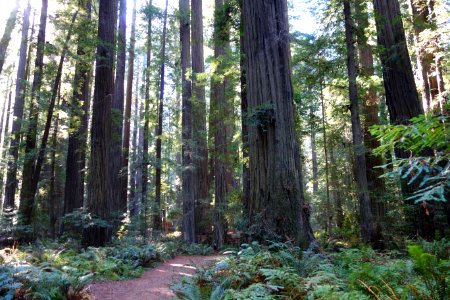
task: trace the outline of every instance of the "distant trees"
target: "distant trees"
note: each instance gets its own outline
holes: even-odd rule
[[[412,26],[403,26],[399,0],[373,0],[374,14],[366,1],[326,1],[316,10],[325,24],[316,36],[290,31],[287,0],[267,1],[215,0],[214,15],[205,18],[203,0],[180,0],[178,9],[165,1],[165,7],[155,6],[152,0],[141,2],[134,0],[130,36],[127,41],[127,0],[72,1],[50,5],[49,0],[41,0],[37,42],[29,37],[31,5],[24,7],[18,65],[6,54],[18,13],[18,1],[9,18],[0,45],[0,83],[5,96],[0,124],[0,137],[8,150],[2,224],[15,231],[17,238],[56,237],[58,233],[81,238],[83,246],[103,246],[117,235],[140,234],[145,241],[151,231],[157,234],[179,229],[186,242],[212,243],[218,250],[229,242],[264,241],[268,240],[287,241],[305,247],[316,246],[311,224],[325,230],[327,237],[350,235],[381,248],[382,236],[389,237],[390,227],[403,228],[404,207],[397,199],[402,187],[404,201],[419,190],[420,174],[403,174],[402,184],[379,177],[386,171],[377,166],[395,164],[420,154],[431,159],[440,157],[443,147],[421,148],[417,154],[396,145],[386,158],[373,156],[373,149],[387,149],[386,141],[374,139],[374,125],[390,123],[408,127],[418,123],[410,119],[424,113],[423,105],[430,114],[440,112],[439,118],[446,122],[445,103],[448,60],[444,55],[446,32],[437,26],[445,19],[444,6],[440,1],[410,0]],[[414,213],[422,218],[410,226],[427,239],[434,235],[434,214],[441,216],[443,207],[422,199],[421,208],[416,204]],[[7,135],[9,102],[14,106],[12,133]],[[15,94],[11,87],[11,70],[16,70]],[[213,52],[206,58],[205,45],[211,46]],[[416,80],[422,91],[422,102],[416,89]],[[206,33],[206,23],[211,24],[212,36]],[[0,187],[4,175],[0,164]],[[377,49],[371,42],[376,33]],[[408,41],[415,52],[408,52]],[[446,233],[436,220],[437,228]]]

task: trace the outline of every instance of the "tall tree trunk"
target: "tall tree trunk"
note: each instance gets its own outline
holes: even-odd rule
[[[420,103],[414,79],[410,58],[408,52],[401,14],[398,0],[373,0],[375,12],[378,16],[376,19],[378,43],[383,49],[380,55],[383,70],[383,74],[386,96],[386,100],[390,116],[390,120],[392,124],[401,124],[409,122],[411,118],[423,113],[423,109]]]
[[[329,153],[330,163],[331,168],[330,169],[330,174],[331,182],[330,180],[331,192],[335,203],[336,225],[339,229],[343,227],[344,219],[344,213],[342,199],[342,195],[341,191],[342,187],[339,183],[340,174],[336,171],[337,165],[335,155],[334,148],[332,143],[330,143]]]
[[[150,0],[148,4],[150,11],[148,16],[147,33],[147,55],[146,59],[145,80],[145,100],[143,116],[144,120],[143,137],[142,169],[142,193],[143,215],[143,233],[145,239],[147,234],[147,229],[148,191],[148,180],[149,158],[148,150],[149,146],[149,134],[150,102],[150,70],[151,66],[152,30],[151,24],[152,20],[152,0]]]
[[[380,55],[382,65],[387,107],[389,112],[391,124],[408,124],[410,119],[424,113],[418,94],[415,83],[410,59],[407,47],[403,25],[401,18],[400,6],[398,0],[374,0],[374,7],[375,13],[379,16],[376,20],[378,43],[383,49]],[[411,220],[411,225],[419,228],[419,233],[421,227],[432,227],[433,219],[431,214],[423,214],[418,220]],[[402,193],[405,198],[418,189],[418,184],[407,185],[409,178],[402,180]],[[410,153],[397,148],[395,151],[398,158],[408,158]],[[416,214],[421,209],[416,205]],[[432,153],[421,153],[427,155]],[[426,225],[428,222],[430,226]]]
[[[142,170],[142,151],[140,151],[142,144],[138,144],[138,135],[140,120],[141,115],[139,111],[139,102],[140,96],[139,92],[140,76],[137,74],[135,82],[135,90],[134,94],[135,98],[134,102],[133,119],[132,146],[131,158],[130,173],[130,185],[129,204],[130,216],[133,218],[139,216],[141,208],[141,193],[140,189],[142,185],[137,183],[141,182],[142,176],[142,171],[138,172],[138,170]],[[138,59],[136,68],[139,75],[139,61]]]
[[[249,212],[250,190],[250,174],[248,160],[249,153],[248,144],[248,110],[246,72],[246,58],[245,49],[243,20],[244,16],[243,9],[243,0],[239,0],[240,12],[240,57],[240,73],[241,95],[241,102],[242,144],[243,168],[242,174],[243,188],[242,201],[245,213],[247,214]]]
[[[161,208],[161,184],[162,164],[161,153],[162,145],[163,123],[164,102],[165,72],[166,45],[167,25],[167,20],[168,0],[166,0],[166,3],[164,15],[161,49],[160,85],[159,98],[158,125],[156,129],[156,153],[155,188],[155,205],[153,213],[153,229],[159,232],[162,228],[160,212]]]
[[[50,163],[50,178],[49,199],[48,203],[49,231],[49,235],[52,239],[56,237],[56,225],[57,221],[60,216],[60,201],[58,201],[57,180],[57,166],[56,155],[58,144],[59,117],[59,111],[54,122],[54,127],[52,136],[51,140],[52,148],[51,146]],[[58,88],[58,98],[57,102],[56,109],[59,110],[61,97],[61,85]]]
[[[48,0],[42,0],[39,30],[38,35],[34,74],[33,79],[29,111],[29,122],[26,136],[25,149],[25,156],[23,170],[22,186],[20,195],[19,218],[19,224],[27,226],[31,225],[34,201],[33,186],[33,176],[35,165],[35,156],[34,152],[37,147],[37,131],[39,112],[38,108],[40,100],[40,95],[43,76],[44,56],[45,41],[47,20]]]
[[[278,1],[244,1],[244,41],[246,58],[248,110],[254,112],[248,117],[254,119],[253,125],[249,127],[249,160],[251,191],[250,196],[251,208],[249,217],[253,220],[258,218],[266,237],[292,240],[296,244],[307,246],[314,241],[313,233],[306,213],[303,209],[304,203],[304,196],[300,181],[300,163],[298,158],[299,148],[295,130],[294,119],[293,94],[292,88],[290,66],[289,32],[286,0]]]
[[[326,110],[323,91],[324,90],[323,77],[320,84],[320,95],[322,110],[322,127],[324,143],[324,154],[325,164],[326,198],[326,208],[327,212],[326,225],[326,232],[330,237],[332,233],[332,208],[330,196],[330,187],[329,172],[330,170],[328,160],[328,145],[326,125],[327,125],[326,116]]]
[[[193,166],[193,151],[192,147],[193,143],[192,136],[193,129],[192,122],[192,105],[191,101],[192,93],[192,86],[191,82],[187,76],[187,71],[191,68],[190,35],[190,25],[189,0],[180,0],[179,6],[180,12],[180,33],[181,55],[182,105],[182,192],[183,214],[183,239],[190,244],[196,242],[196,222],[194,193],[196,189],[194,185]]]
[[[114,206],[113,210],[118,220],[122,219],[127,210],[126,197],[123,197],[122,188],[123,177],[127,177],[122,174],[121,169],[123,163],[122,142],[124,106],[125,89],[124,85],[126,64],[126,17],[127,11],[126,0],[120,0],[119,23],[117,42],[117,53],[116,70],[114,97],[112,107],[112,122],[111,168],[111,172],[110,176],[113,193],[112,192]]]
[[[113,205],[111,202],[110,168],[111,126],[112,118],[111,114],[114,89],[113,81],[114,77],[113,67],[114,55],[113,47],[114,43],[117,11],[114,2],[109,0],[100,0],[99,5],[98,39],[97,52],[97,57],[95,75],[95,82],[91,130],[91,152],[89,165],[90,175],[88,187],[88,195],[87,212],[91,214],[93,218],[97,218],[104,221],[111,221],[111,209]],[[84,246],[102,246],[111,239],[112,232],[111,227],[103,223],[97,221],[84,227],[83,232],[83,240],[82,242]]]
[[[227,207],[227,196],[231,191],[232,187],[230,163],[229,151],[231,138],[229,129],[233,110],[229,98],[227,94],[230,87],[228,76],[225,76],[226,63],[225,63],[227,52],[230,46],[229,42],[230,38],[229,27],[230,16],[227,10],[227,0],[215,0],[214,25],[214,56],[218,63],[217,72],[216,76],[212,80],[211,100],[214,104],[214,172],[215,194],[214,225],[214,247],[221,249],[224,243],[226,231],[226,225],[225,214]]]
[[[11,12],[11,13],[7,21],[2,39],[0,41],[0,75],[1,75],[6,57],[6,53],[11,39],[11,35],[16,23],[17,16],[19,8],[19,0],[16,0],[16,5]]]
[[[362,128],[360,119],[359,110],[357,82],[357,67],[355,54],[354,35],[354,26],[351,14],[351,8],[349,0],[344,0],[345,33],[346,37],[347,57],[347,68],[349,80],[349,94],[351,113],[352,133],[355,159],[354,166],[354,175],[356,183],[357,197],[359,201],[361,236],[364,242],[374,244],[378,238],[375,235],[374,223],[370,203],[370,197],[368,191],[367,175],[366,170],[365,151]]]
[[[124,171],[124,175],[122,176],[121,193],[121,198],[127,200],[127,190],[129,169],[130,135],[131,112],[133,92],[134,63],[135,57],[136,29],[136,0],[134,0],[133,3],[132,21],[131,30],[130,44],[128,66],[126,99],[124,119],[123,136],[123,142],[122,146],[123,150],[123,155],[122,168]]]
[[[202,0],[191,0],[192,44],[192,71],[193,75],[192,88],[193,95],[192,108],[192,121],[193,149],[194,167],[195,175],[193,176],[195,207],[195,229],[196,235],[206,235],[209,231],[209,225],[205,216],[208,212],[209,208],[209,187],[210,185],[208,173],[208,153],[207,140],[206,117],[205,87],[198,74],[205,73],[204,64],[203,19]]]
[[[25,87],[26,67],[28,42],[29,16],[30,18],[31,7],[29,2],[24,12],[23,19],[21,43],[19,57],[19,61],[17,73],[13,120],[10,145],[9,150],[9,155],[7,171],[7,177],[5,189],[5,198],[3,208],[3,212],[13,211],[15,203],[15,194],[17,186],[17,166],[20,140],[23,117],[25,96],[24,91]]]
[[[310,110],[310,124],[311,138],[311,153],[312,171],[313,189],[313,193],[315,196],[318,192],[318,161],[317,156],[316,135],[316,131],[314,119],[315,119],[314,111],[314,107],[315,106],[311,105]]]
[[[73,90],[70,105],[70,125],[66,163],[66,174],[64,196],[64,206],[63,213],[68,214],[83,206],[85,187],[84,182],[85,174],[87,143],[87,133],[90,101],[91,65],[89,54],[93,47],[87,46],[90,39],[88,31],[80,30],[78,37],[78,44],[77,53],[78,59],[75,66],[75,73],[73,81]],[[85,8],[81,7],[79,9],[84,10],[83,17],[83,21],[79,26],[89,25],[91,21],[91,1],[87,0]]]
[[[382,157],[371,154],[373,150],[380,146],[380,142],[370,133],[370,128],[375,125],[380,125],[380,120],[378,114],[378,100],[375,86],[372,83],[364,92],[363,104],[364,122],[364,144],[366,148],[366,155],[365,153],[367,178],[372,210],[377,231],[376,236],[381,237],[381,233],[382,229],[381,224],[386,213],[386,206],[382,199],[385,189],[384,179],[380,178],[383,174],[383,168],[377,168],[383,164]],[[360,75],[369,81],[374,74],[374,69],[373,52],[371,47],[368,43],[368,39],[365,35],[365,31],[369,26],[369,22],[367,10],[367,3],[363,0],[357,0],[355,6],[357,24],[357,29],[356,33],[358,48],[358,53],[360,61]]]

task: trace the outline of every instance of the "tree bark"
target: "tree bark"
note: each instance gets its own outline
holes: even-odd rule
[[[386,101],[390,116],[390,120],[392,124],[399,124],[408,123],[411,118],[423,113],[423,109],[419,100],[418,94],[415,83],[410,59],[407,47],[403,24],[401,17],[400,6],[398,0],[373,0],[376,17],[378,44],[383,48],[380,55],[383,70],[383,74],[386,97]]]
[[[195,227],[196,235],[205,235],[210,231],[206,216],[209,210],[209,189],[210,185],[208,173],[208,153],[207,140],[206,117],[205,87],[199,75],[205,72],[204,66],[203,19],[202,0],[191,0],[192,43],[192,99],[192,121],[193,149],[194,153],[193,156],[194,170],[195,174],[193,176],[195,207]]]
[[[26,136],[25,149],[25,156],[23,170],[22,186],[20,194],[19,219],[19,224],[27,226],[31,225],[34,201],[33,186],[34,185],[33,176],[36,156],[34,152],[37,147],[37,131],[39,112],[38,108],[40,100],[40,95],[42,82],[44,61],[44,52],[47,20],[48,0],[42,0],[39,30],[38,35],[34,74],[33,79],[29,111],[29,122]]]
[[[60,205],[61,203],[58,198],[57,183],[57,163],[56,154],[58,146],[58,134],[60,117],[58,112],[54,122],[54,127],[52,135],[51,141],[50,168],[50,179],[49,198],[48,205],[49,231],[49,235],[52,239],[56,237],[57,228],[56,227],[58,219],[60,216]],[[58,88],[58,98],[56,107],[58,110],[60,106],[61,94],[61,85]]]
[[[316,135],[316,128],[314,120],[315,118],[313,105],[311,105],[310,110],[310,124],[311,138],[310,136],[311,142],[311,153],[312,171],[313,189],[313,193],[315,196],[318,192],[318,161],[317,156]]]
[[[191,101],[192,93],[192,84],[187,75],[187,71],[191,68],[190,35],[190,25],[189,0],[180,0],[180,33],[181,55],[182,107],[182,192],[183,214],[183,238],[187,243],[194,243],[196,240],[196,211],[194,194],[196,187],[194,186],[193,165],[193,151],[192,147],[193,143],[192,135],[192,105]],[[201,181],[198,177],[196,181]]]
[[[90,102],[91,68],[90,52],[95,50],[88,46],[90,39],[89,32],[84,30],[80,30],[78,36],[78,44],[77,53],[78,59],[75,66],[75,73],[73,81],[73,89],[70,106],[70,125],[66,163],[66,174],[64,196],[64,206],[63,213],[68,214],[83,206],[85,186],[84,182],[85,174],[87,143],[87,135],[89,112]],[[83,19],[79,26],[81,28],[90,25],[91,21],[91,1],[87,0],[84,8],[80,6],[80,10],[84,10]]]
[[[249,211],[250,191],[250,173],[248,161],[249,160],[248,137],[248,103],[247,98],[246,65],[246,57],[245,50],[243,18],[244,18],[243,9],[243,0],[239,0],[240,12],[240,52],[241,50],[240,59],[240,73],[241,95],[241,104],[242,142],[243,169],[242,174],[243,189],[242,194],[242,203],[246,215]]]
[[[17,186],[17,166],[22,124],[24,109],[26,73],[27,50],[28,46],[28,40],[29,18],[31,10],[29,2],[24,12],[23,21],[21,43],[19,57],[19,61],[17,73],[15,99],[14,106],[12,130],[9,151],[9,155],[7,171],[7,177],[5,189],[5,198],[3,208],[3,212],[10,212],[14,210],[15,202],[15,194]]]
[[[135,95],[133,115],[132,149],[131,155],[130,176],[130,184],[129,205],[130,217],[134,218],[140,215],[142,207],[141,197],[141,193],[140,189],[142,185],[140,183],[142,179],[142,151],[140,149],[142,148],[142,144],[138,144],[138,136],[140,120],[141,115],[139,109],[139,92],[140,76],[137,74],[135,82],[135,90],[134,95]],[[139,73],[139,61],[137,61],[137,66],[136,68]],[[138,170],[141,170],[139,173]]]
[[[351,13],[351,8],[349,0],[344,0],[345,31],[347,52],[347,68],[349,80],[349,94],[351,113],[352,133],[355,159],[354,166],[354,175],[356,183],[357,197],[359,201],[360,217],[360,224],[361,236],[364,242],[374,244],[376,240],[373,218],[370,203],[370,198],[368,190],[365,155],[365,149],[363,141],[363,133],[360,119],[359,110],[357,82],[357,69],[355,53],[356,51],[354,43],[354,25]]]
[[[147,17],[148,17],[147,40],[147,56],[146,60],[145,81],[145,94],[144,115],[143,142],[142,165],[142,193],[143,215],[143,232],[144,238],[146,238],[147,232],[147,220],[148,200],[147,202],[148,194],[147,190],[148,183],[148,179],[149,157],[148,153],[149,141],[149,134],[150,102],[150,69],[151,65],[152,29],[151,25],[152,19],[152,11],[150,13]],[[152,4],[152,0],[150,0],[148,4],[150,10],[153,9]]]
[[[225,214],[227,207],[227,196],[231,191],[232,187],[230,177],[231,172],[230,165],[229,148],[231,139],[229,130],[232,113],[232,105],[226,91],[230,88],[229,79],[225,74],[226,65],[225,62],[229,48],[229,24],[230,16],[227,10],[228,0],[215,0],[214,25],[214,56],[218,64],[215,75],[212,80],[211,100],[214,104],[214,126],[213,130],[214,134],[214,172],[215,194],[214,225],[214,246],[217,250],[222,248],[225,240],[226,230],[226,225]]]
[[[88,189],[88,199],[86,211],[94,218],[98,218],[101,222],[96,220],[87,226],[84,226],[82,244],[85,246],[102,246],[111,239],[112,231],[110,225],[104,223],[111,221],[111,210],[113,206],[111,202],[110,169],[111,127],[112,118],[111,114],[114,89],[114,73],[113,69],[114,53],[112,45],[114,45],[117,12],[114,1],[106,0],[100,0],[99,9],[98,38],[94,94],[91,127],[91,150],[89,166],[90,174]]]
[[[261,238],[276,238],[282,240],[290,240],[299,245],[307,246],[314,242],[314,237],[307,215],[304,209],[304,196],[300,181],[301,176],[298,156],[299,148],[295,130],[294,121],[293,93],[291,80],[288,20],[287,11],[287,1],[283,0],[276,1],[244,1],[243,5],[244,13],[244,41],[246,57],[248,111],[252,112],[248,118],[253,121],[249,129],[249,143],[250,193],[250,220],[259,219],[262,231]]]
[[[332,209],[330,195],[330,183],[329,176],[330,170],[328,160],[328,145],[326,125],[327,125],[326,116],[326,109],[325,105],[323,92],[324,88],[323,81],[322,77],[320,84],[320,97],[322,109],[322,127],[324,143],[324,154],[325,164],[326,198],[326,208],[327,212],[326,223],[325,222],[327,235],[331,237],[332,231]]]
[[[365,154],[367,178],[372,210],[375,222],[376,235],[381,238],[382,226],[382,222],[386,213],[386,206],[382,199],[385,189],[384,179],[380,178],[383,174],[383,168],[377,168],[383,164],[382,157],[371,154],[373,150],[380,146],[380,142],[370,133],[370,128],[375,125],[380,125],[380,120],[378,114],[378,99],[375,86],[372,83],[364,92],[363,98],[364,128],[364,143],[366,150]],[[357,0],[355,6],[357,28],[356,33],[358,48],[358,53],[360,61],[360,75],[370,81],[374,73],[374,69],[373,52],[371,47],[368,43],[368,39],[365,35],[365,31],[369,26],[369,22],[367,10],[367,3],[363,0]]]
[[[153,229],[159,232],[162,228],[161,217],[161,185],[162,163],[161,155],[162,145],[163,123],[164,102],[165,74],[166,43],[167,27],[167,20],[168,0],[166,0],[164,15],[161,49],[160,85],[159,98],[158,125],[156,129],[156,157],[155,180],[155,206],[153,212]]]
[[[11,12],[11,13],[7,21],[2,39],[0,41],[0,75],[1,75],[6,57],[6,53],[11,39],[11,35],[16,23],[17,16],[19,8],[19,0],[16,0],[16,5]]]
[[[130,44],[129,55],[128,67],[127,82],[127,88],[125,110],[124,118],[123,137],[123,142],[122,146],[123,150],[123,154],[122,169],[125,171],[122,177],[121,194],[122,199],[127,200],[129,165],[130,128],[131,118],[131,112],[133,92],[134,63],[135,57],[136,29],[136,0],[134,0],[133,3],[132,21],[131,30]]]
[[[114,206],[113,210],[118,220],[122,219],[127,210],[127,201],[126,196],[123,197],[122,186],[124,174],[121,169],[123,164],[122,140],[123,128],[124,105],[125,89],[124,85],[126,64],[126,21],[127,7],[126,0],[119,0],[120,4],[119,17],[119,25],[117,39],[117,52],[116,69],[114,89],[114,97],[112,107],[112,122],[111,168],[111,172],[110,176],[113,193],[112,192]]]
[[[398,0],[374,0],[374,6],[375,12],[378,16],[376,20],[378,43],[383,48],[380,57],[383,69],[383,74],[386,97],[386,102],[390,117],[391,124],[408,124],[410,119],[424,113],[422,105],[419,98],[414,79],[410,58],[406,44],[406,40],[401,15],[400,8]],[[433,223],[432,214],[425,215],[419,213],[420,208],[416,206],[416,213],[421,216],[418,220],[411,220],[412,227],[417,228],[424,227],[426,223]],[[405,198],[413,193],[418,189],[418,184],[407,185],[408,178],[401,181],[402,185],[402,193]],[[397,158],[408,158],[411,153],[399,149],[395,149]],[[429,150],[425,150],[421,155],[432,155]]]

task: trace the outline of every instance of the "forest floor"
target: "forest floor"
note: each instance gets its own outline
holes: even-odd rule
[[[111,300],[118,299],[122,300],[147,299],[172,299],[177,296],[170,288],[171,284],[178,282],[185,276],[192,276],[197,270],[200,267],[211,265],[219,256],[179,256],[159,265],[156,267],[147,271],[139,278],[121,281],[111,281],[91,284],[86,289],[90,296],[90,300]]]

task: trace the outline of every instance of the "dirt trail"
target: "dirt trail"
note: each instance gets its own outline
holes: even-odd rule
[[[130,280],[109,282],[96,283],[88,286],[87,290],[90,295],[90,300],[149,300],[153,299],[158,300],[171,299],[176,296],[170,289],[170,285],[175,282],[180,281],[183,276],[192,276],[196,271],[198,267],[207,264],[212,264],[220,256],[179,256],[145,272],[140,278]]]

